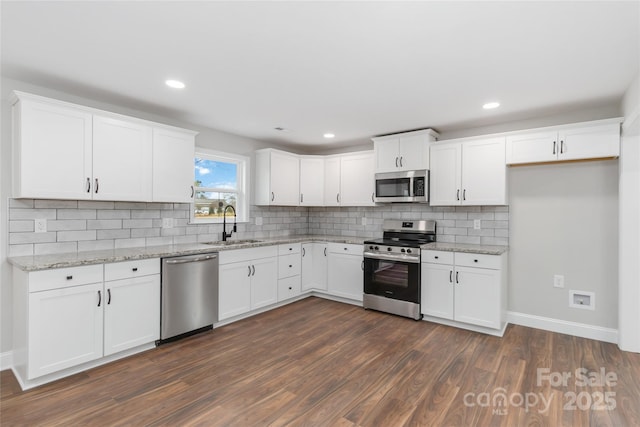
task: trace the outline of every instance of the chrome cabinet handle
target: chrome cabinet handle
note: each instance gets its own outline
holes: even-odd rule
[[[107,305],[110,305],[111,301],[111,293],[110,289],[107,290],[108,298]]]
[[[450,271],[450,277],[449,280],[451,284],[453,280],[452,279],[452,275],[453,271]]]
[[[553,144],[553,153],[551,153],[555,155],[556,153],[556,141],[554,141]]]
[[[255,276],[255,270],[256,272],[255,265],[252,265],[252,271],[253,269],[252,273],[252,276]]]
[[[398,157],[396,157],[395,160],[395,166],[398,167]]]
[[[337,193],[337,197],[336,197],[338,204],[340,201],[340,195],[341,194]]]
[[[98,178],[95,178],[95,194],[97,194],[99,190],[99,182]]]
[[[98,292],[98,298],[99,298],[97,306],[100,307],[101,305],[102,296],[101,298],[101,292],[100,290],[96,291]]]
[[[461,190],[457,189],[456,200],[458,200],[459,202],[460,198],[460,191]]]
[[[400,167],[403,167],[403,163],[402,162],[403,158],[401,155],[400,160]]]
[[[251,270],[252,272],[251,267],[249,264],[248,269],[248,276],[246,277],[250,277],[251,275]]]
[[[217,255],[213,254],[211,255],[207,255],[203,257],[192,258],[186,259],[181,259],[167,260],[166,263],[169,264],[181,264],[188,263],[205,261],[217,258]]]
[[[271,194],[271,196],[272,194],[271,201],[274,201],[275,200],[275,196],[273,191]]]
[[[191,187],[190,185],[191,191],[191,196],[189,197],[193,198],[195,194],[195,189],[193,185]]]
[[[560,142],[560,154],[563,154],[564,152],[564,143],[562,139]]]
[[[304,258],[305,254],[305,249],[303,246],[302,251],[302,255]]]
[[[86,192],[89,193],[90,193],[91,189],[91,182],[89,177],[87,177],[87,181],[86,182],[87,188]]]
[[[327,249],[325,246],[324,251],[324,256],[327,256]]]
[[[466,189],[464,189],[463,192],[463,201],[466,200]]]
[[[459,282],[458,278],[459,272],[456,272],[456,281],[455,279],[457,285]]]

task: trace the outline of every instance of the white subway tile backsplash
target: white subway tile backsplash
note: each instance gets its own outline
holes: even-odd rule
[[[191,204],[85,201],[23,200],[9,199],[9,255],[13,256],[77,251],[185,243],[220,241],[222,236],[222,224],[189,224]],[[238,224],[237,238],[265,238],[300,234],[339,235],[366,238],[382,237],[382,226],[384,219],[432,219],[437,221],[437,241],[492,244],[508,244],[509,211],[507,206],[491,207],[434,207],[424,204],[382,204],[374,207],[323,207],[301,208],[251,206],[249,222]],[[47,218],[48,233],[34,233],[34,219]],[[173,218],[173,228],[162,228],[162,218]],[[473,219],[481,219],[481,230],[473,230]],[[255,217],[263,218],[263,225],[255,225]],[[361,218],[366,218],[367,225],[362,225]]]

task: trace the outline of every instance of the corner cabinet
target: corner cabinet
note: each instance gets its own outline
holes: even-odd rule
[[[326,243],[312,242],[314,243],[306,243],[302,244],[301,288],[301,292],[314,290],[327,291],[327,265],[328,249]]]
[[[374,143],[375,161],[375,173],[425,169],[429,169],[430,162],[429,157],[429,145],[437,139],[438,133],[430,129],[383,136],[372,138]]]
[[[505,149],[505,137],[498,137],[460,142],[441,142],[431,145],[430,149],[431,157],[430,180],[430,205],[435,206],[478,205],[507,205]]]
[[[271,149],[257,150],[255,154],[256,164],[255,189],[255,204],[266,206],[298,206],[300,193],[300,163],[299,156],[294,154],[278,150]]]
[[[612,158],[618,157],[620,153],[620,125],[621,119],[608,119],[565,126],[535,130],[508,136],[506,143],[506,161],[508,165],[539,163],[570,161],[587,159]]]
[[[421,299],[421,312],[425,315],[425,319],[501,336],[506,328],[505,318],[507,297],[506,277],[507,263],[507,254],[497,255],[475,254],[428,250],[422,250],[421,277],[422,282]]]
[[[14,364],[13,369],[23,389],[69,375],[75,372],[100,364],[100,360],[108,356],[118,358],[152,347],[159,337],[160,319],[160,259],[144,260],[27,272],[14,268],[14,305]]]
[[[190,200],[190,187],[193,183],[193,168],[194,132],[25,93],[14,91],[12,112],[13,198],[33,198],[87,200],[184,202]],[[180,136],[181,145],[177,151],[163,140],[166,136],[165,130]],[[180,195],[175,188],[181,186]],[[158,196],[154,199],[154,188]],[[187,159],[188,151],[192,155]]]

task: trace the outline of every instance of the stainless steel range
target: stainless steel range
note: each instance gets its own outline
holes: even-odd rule
[[[363,305],[365,309],[372,309],[386,312],[419,320],[422,316],[420,312],[420,301],[421,283],[420,246],[427,243],[434,242],[436,237],[436,222],[432,220],[385,220],[383,224],[383,239],[364,241],[364,290]]]

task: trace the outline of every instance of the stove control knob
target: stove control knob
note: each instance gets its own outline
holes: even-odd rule
[[[369,249],[372,250],[375,248],[373,246],[369,246]]]
[[[412,253],[412,250],[411,249],[407,249],[406,252],[408,253]]]
[[[380,249],[379,248],[378,246],[374,246],[376,247],[374,248],[376,251]]]
[[[405,253],[406,252],[404,248],[402,248],[401,251],[403,253]]]
[[[387,251],[389,251],[389,252],[393,250],[390,246],[389,248],[388,246]]]

